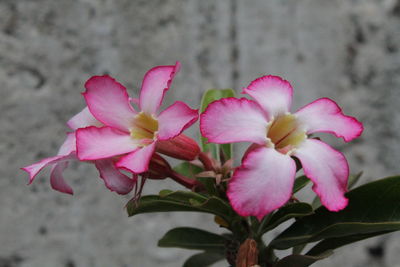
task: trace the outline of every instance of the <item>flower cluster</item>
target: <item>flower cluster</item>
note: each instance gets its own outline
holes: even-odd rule
[[[257,79],[242,91],[251,98],[223,98],[212,102],[200,116],[200,132],[209,142],[219,144],[228,144],[236,142],[251,142],[239,166],[230,168],[232,161],[210,158],[210,153],[201,152],[196,142],[181,133],[198,119],[198,112],[179,101],[160,112],[162,100],[180,66],[178,62],[175,66],[158,66],[148,71],[144,78],[138,99],[130,98],[125,87],[109,76],[94,76],[86,82],[84,96],[87,106],[66,123],[71,130],[56,156],[45,159],[22,169],[30,174],[30,184],[44,167],[52,165],[50,180],[52,188],[61,192],[72,194],[72,189],[64,179],[62,174],[71,159],[93,163],[99,171],[101,177],[109,189],[120,194],[127,194],[136,186],[138,177],[161,179],[169,177],[191,189],[201,191],[202,187],[196,187],[196,181],[174,171],[160,153],[186,161],[215,176],[216,184],[225,183],[226,187],[219,187],[220,191],[227,196],[232,207],[240,216],[255,216],[260,220],[266,215],[286,204],[291,198],[296,173],[299,169],[295,160],[300,162],[305,174],[314,184],[313,189],[328,210],[337,211],[344,209],[349,202],[345,196],[349,174],[348,163],[343,154],[317,138],[313,138],[312,134],[320,132],[333,134],[348,142],[361,135],[363,127],[359,121],[352,117],[345,115],[335,102],[327,98],[321,98],[292,113],[290,109],[292,103],[293,89],[290,83],[276,76],[265,76]]]

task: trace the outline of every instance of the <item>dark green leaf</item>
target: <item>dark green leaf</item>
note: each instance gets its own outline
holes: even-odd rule
[[[208,194],[213,195],[218,195],[218,191],[215,184],[216,180],[215,177],[197,177],[196,179],[202,184],[203,184]]]
[[[339,212],[330,212],[323,207],[316,210],[315,214],[301,218],[276,238],[271,243],[275,248],[282,249],[286,249],[297,245],[329,238],[333,238],[358,235],[371,234],[390,231],[395,231],[400,229],[400,177],[390,177],[366,184],[355,189],[346,194],[349,199],[349,205],[343,210]]]
[[[302,217],[304,216],[313,214],[313,210],[311,206],[307,203],[300,202],[302,203],[294,203],[288,204],[285,206],[281,208],[276,212],[273,214],[268,224],[266,224],[263,228],[262,233],[264,233],[276,227],[280,224],[290,219],[298,217]]]
[[[298,254],[293,254],[285,257],[279,261],[278,261],[274,267],[306,267],[311,265],[317,261],[321,260],[328,257],[332,255],[332,251],[328,251],[324,253],[317,256],[302,255]]]
[[[225,237],[209,232],[200,229],[187,227],[181,227],[179,228],[175,228],[167,232],[158,242],[158,246],[163,247],[175,247],[187,249],[195,249],[207,251],[215,251],[220,252],[224,251],[225,245],[227,240]]]
[[[369,234],[364,234],[352,235],[343,237],[335,238],[331,238],[325,239],[321,241],[312,248],[307,254],[308,255],[317,255],[324,252],[329,250],[333,250],[339,247],[352,243],[362,240],[366,239],[380,235],[386,234],[391,232],[393,231],[384,231],[382,232],[377,232]]]
[[[185,161],[179,164],[173,168],[175,172],[177,172],[187,177],[192,178],[194,179],[196,174],[197,174],[203,171],[204,170],[200,167]]]
[[[196,254],[187,259],[184,264],[183,267],[204,267],[208,266],[225,258],[223,254],[217,253],[203,252],[205,253],[202,253]]]
[[[230,89],[210,89],[205,92],[202,98],[200,111],[203,113],[209,104],[214,101],[223,98],[232,97],[236,96],[234,90]],[[226,144],[222,145],[207,143],[207,139],[201,136],[201,141],[202,151],[207,152],[211,152],[212,156],[216,159],[220,160],[220,146],[225,155],[226,159],[232,158],[232,144]]]
[[[310,179],[303,175],[304,176],[301,176],[297,178],[296,178],[293,188],[293,193],[295,193],[299,191],[307,185],[310,181]]]
[[[186,191],[179,191],[173,192],[162,190],[160,195],[153,195],[143,196],[138,203],[132,200],[128,202],[127,207],[128,215],[131,216],[142,213],[159,212],[184,211],[203,212],[217,215],[229,222],[231,217],[235,215],[228,202],[214,196],[209,198],[197,193]]]

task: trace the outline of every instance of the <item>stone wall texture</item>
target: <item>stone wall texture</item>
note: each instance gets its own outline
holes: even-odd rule
[[[33,185],[26,186],[28,178],[19,168],[56,153],[66,130],[65,122],[85,105],[81,96],[84,82],[91,76],[108,73],[126,85],[133,95],[137,94],[144,73],[153,66],[173,64],[177,60],[181,61],[182,69],[167,96],[167,105],[176,100],[186,101],[193,107],[199,104],[201,93],[208,88],[235,88],[238,92],[252,80],[264,74],[280,75],[291,81],[295,89],[295,109],[317,98],[327,96],[338,101],[346,113],[357,117],[366,125],[363,137],[347,145],[332,139],[333,144],[344,152],[349,159],[353,172],[364,170],[363,182],[400,172],[400,0],[145,0],[0,0],[0,252],[0,267],[81,267],[180,266],[191,251],[156,248],[157,240],[173,226],[196,226],[219,232],[209,216],[187,213],[151,214],[128,218],[123,208],[128,198],[111,193],[104,187],[92,165],[74,164],[66,173],[76,193],[73,198],[51,190],[46,172],[39,176]],[[391,267],[400,266],[400,234],[392,234],[368,240],[337,250],[331,258],[319,262],[314,266],[370,266]],[[174,184],[166,182],[146,184],[145,193],[156,193],[163,188],[177,188]],[[190,133],[198,136],[194,127]],[[225,262],[214,266],[228,266]]]

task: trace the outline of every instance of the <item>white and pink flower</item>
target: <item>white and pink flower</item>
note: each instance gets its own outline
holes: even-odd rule
[[[312,180],[314,184],[313,189],[320,198],[323,205],[331,211],[339,211],[347,206],[348,200],[344,195],[346,191],[349,169],[347,161],[343,154],[320,140],[309,138],[310,134],[319,132],[330,133],[342,138],[348,142],[361,135],[363,128],[362,124],[355,118],[344,115],[339,106],[329,98],[321,98],[307,105],[294,113],[290,113],[293,93],[293,89],[290,83],[276,76],[270,76],[258,78],[242,91],[250,96],[255,100],[231,98],[222,99],[211,103],[201,116],[200,127],[202,134],[211,142],[222,144],[236,142],[250,142],[254,143],[244,157],[241,165],[235,171],[229,183],[227,194],[234,209],[242,216],[254,215],[260,219],[267,214],[283,205],[290,199],[296,172],[296,164],[292,156],[296,157],[300,160],[306,176]]]
[[[175,66],[158,66],[148,71],[144,77],[138,103],[140,111],[136,111],[131,104],[126,88],[109,76],[94,76],[85,83],[86,90],[83,94],[90,112],[104,126],[100,127],[92,126],[78,129],[76,133],[77,145],[77,157],[81,160],[97,160],[119,156],[116,166],[137,174],[145,172],[149,169],[149,163],[159,141],[171,140],[179,135],[198,119],[198,111],[190,108],[183,102],[178,101],[161,112],[159,110],[165,94],[180,66],[178,61]]]

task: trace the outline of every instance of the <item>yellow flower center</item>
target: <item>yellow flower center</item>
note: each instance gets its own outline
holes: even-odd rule
[[[271,122],[268,130],[267,135],[270,141],[269,145],[273,147],[280,152],[284,154],[290,153],[307,138],[306,132],[300,127],[296,119],[296,116],[291,114],[286,114],[276,118]]]
[[[132,138],[136,140],[140,140],[141,145],[145,145],[149,143],[149,141],[150,141],[154,140],[156,133],[158,130],[158,120],[151,115],[143,112],[140,112],[140,113],[136,115],[134,121],[134,125],[130,130],[130,134]]]

